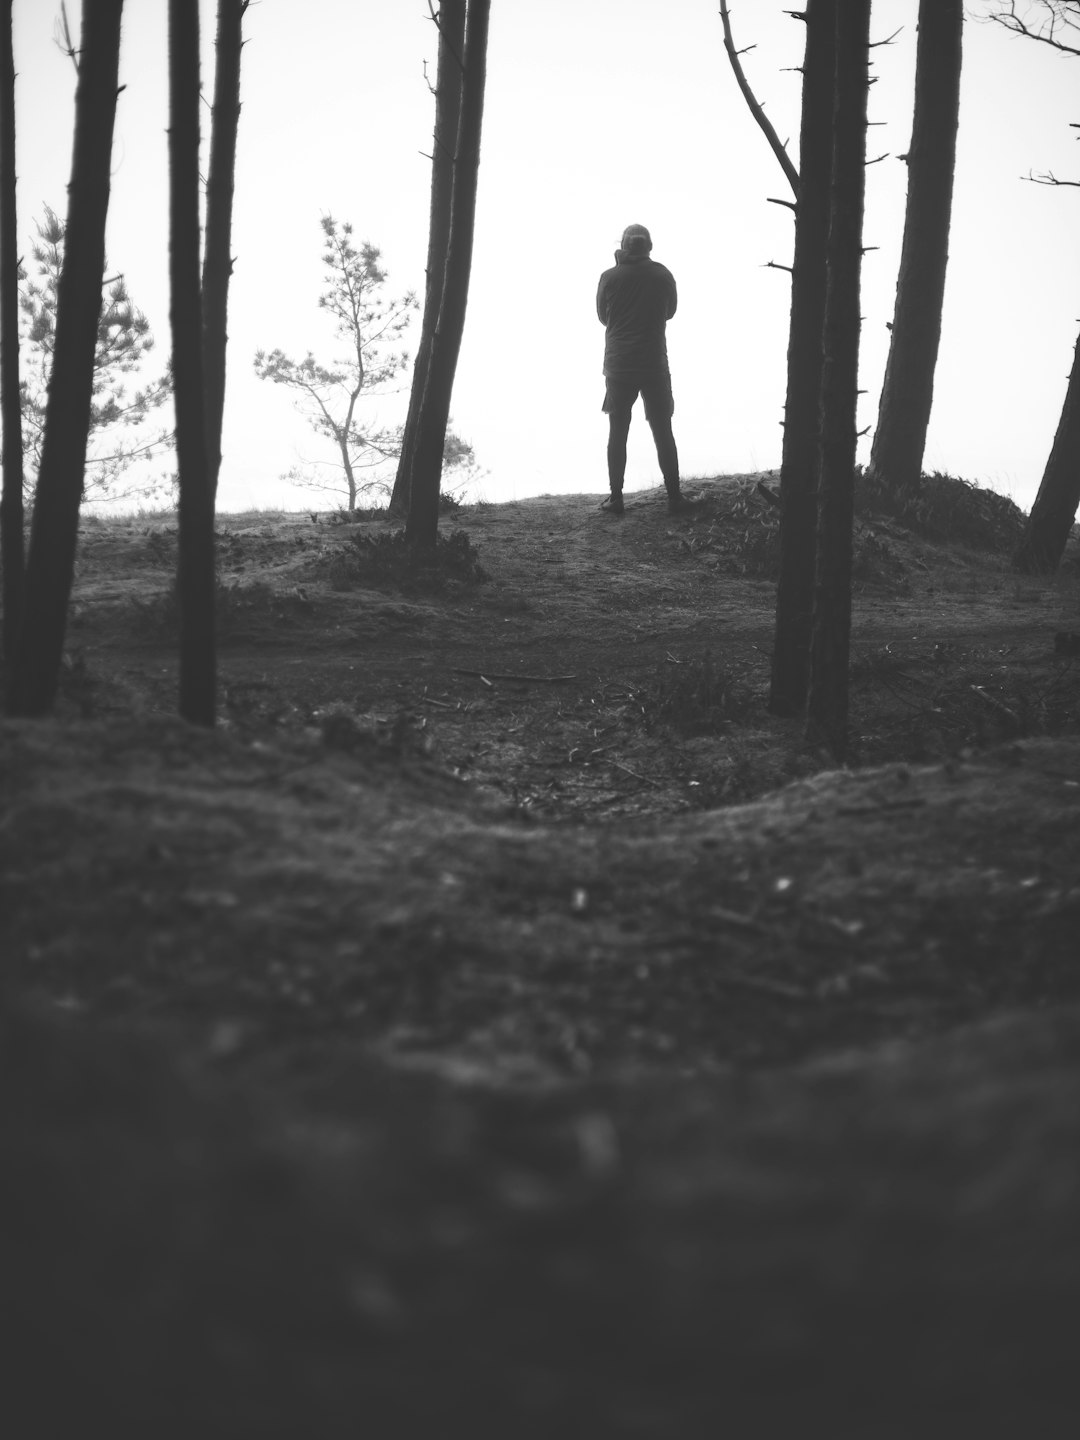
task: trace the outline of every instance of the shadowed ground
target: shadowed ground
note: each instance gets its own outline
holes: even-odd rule
[[[10,1394],[24,1435],[68,1434],[76,1424],[127,1436],[678,1435],[789,1433],[796,1426],[856,1436],[1067,1433],[1079,1252],[1077,887],[1080,693],[1075,662],[1054,640],[1080,628],[1075,576],[1018,584],[995,542],[993,503],[973,491],[961,544],[911,519],[863,514],[857,544],[853,769],[840,771],[765,713],[775,521],[750,479],[689,485],[695,504],[669,520],[659,493],[633,497],[621,522],[580,496],[463,511],[468,536],[427,576],[404,572],[385,522],[253,516],[220,523],[223,728],[208,735],[174,721],[174,536],[162,521],[113,522],[84,530],[63,710],[55,722],[1,724],[0,937],[17,1005],[4,1010],[0,1110],[6,1166],[0,1220],[17,1329]]]

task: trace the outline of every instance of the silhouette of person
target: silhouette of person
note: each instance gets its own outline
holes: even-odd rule
[[[678,454],[671,423],[674,407],[666,345],[666,323],[677,312],[676,280],[665,266],[651,259],[652,241],[648,228],[638,224],[627,226],[615,255],[616,265],[601,275],[597,293],[597,314],[606,329],[604,364],[606,392],[603,408],[610,421],[607,454],[610,496],[604,503],[612,514],[622,515],[627,440],[633,407],[639,395],[643,400],[646,418],[652,432],[667,493],[669,513],[677,510],[681,502]]]

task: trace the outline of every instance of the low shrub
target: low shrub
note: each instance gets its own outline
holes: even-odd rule
[[[405,591],[442,591],[469,588],[482,584],[489,578],[466,532],[458,530],[448,536],[438,535],[434,552],[418,551],[407,543],[404,530],[371,533],[359,532],[351,535],[349,546],[331,557],[327,567],[331,585],[340,590],[355,585],[396,588]]]
[[[892,516],[913,531],[932,539],[954,543],[997,554],[1011,554],[1021,538],[1025,524],[1024,513],[1009,497],[979,487],[972,482],[940,472],[923,475],[918,490],[910,494],[895,494],[861,469],[856,476],[855,500],[856,514],[864,518],[880,515]]]
[[[669,659],[662,665],[654,682],[644,687],[637,696],[647,729],[668,728],[684,736],[695,736],[724,733],[734,724],[744,720],[757,706],[756,698],[742,680],[708,653],[698,658],[673,664]]]

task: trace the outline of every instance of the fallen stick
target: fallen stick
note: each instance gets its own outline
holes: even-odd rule
[[[709,918],[731,925],[757,932],[764,932],[766,927],[754,918],[726,908],[717,906],[711,906],[708,911]]]
[[[607,763],[641,781],[656,788],[661,788],[660,782],[652,780],[651,778],[643,775],[615,760],[609,760]]]
[[[523,675],[499,672],[453,667],[453,673],[476,677],[486,681],[494,680],[515,681],[523,683],[562,683],[577,678],[576,674],[558,675]]]
[[[1015,725],[1019,725],[1018,717],[1010,708],[990,694],[981,685],[973,684],[969,688],[994,710],[1008,719]]]

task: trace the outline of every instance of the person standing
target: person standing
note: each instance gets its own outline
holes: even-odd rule
[[[674,407],[666,344],[666,323],[677,311],[677,292],[674,277],[666,267],[650,258],[653,243],[647,227],[636,224],[627,226],[615,255],[616,264],[601,275],[597,293],[597,313],[606,330],[604,361],[606,391],[603,409],[610,419],[607,455],[610,496],[604,503],[612,514],[622,515],[627,440],[634,404],[640,394],[653,436],[668,498],[669,514],[677,510],[681,502],[678,454],[671,423]]]

